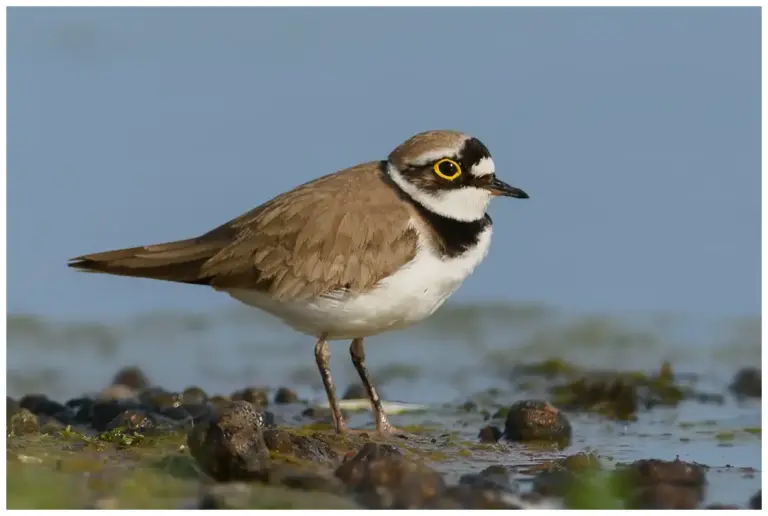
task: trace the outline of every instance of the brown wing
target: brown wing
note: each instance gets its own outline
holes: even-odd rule
[[[412,210],[385,181],[378,161],[354,167],[313,181],[276,197],[270,201],[196,239],[76,257],[70,265],[84,270],[210,285],[216,289],[249,288],[266,291],[280,299],[313,297],[341,289],[360,291],[368,289],[412,259],[416,254],[417,234],[408,225]]]

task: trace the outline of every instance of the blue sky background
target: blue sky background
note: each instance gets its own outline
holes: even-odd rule
[[[541,302],[576,311],[758,314],[760,305],[760,8],[566,8],[82,9],[12,9],[8,10],[7,140],[8,310],[75,319],[119,316],[158,309],[197,310],[229,306],[236,302],[204,288],[76,273],[66,267],[67,258],[84,253],[195,236],[302,182],[356,163],[383,158],[406,137],[426,129],[453,128],[474,134],[491,148],[500,177],[532,194],[530,201],[496,200],[491,207],[496,229],[490,255],[453,299],[467,301]]]

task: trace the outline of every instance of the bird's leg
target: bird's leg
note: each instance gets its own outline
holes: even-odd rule
[[[339,433],[347,433],[347,426],[339,407],[330,371],[330,354],[329,345],[326,335],[322,335],[319,339],[315,346],[315,356],[329,402],[333,416],[335,429]]]
[[[395,430],[389,422],[382,408],[380,399],[374,387],[371,382],[367,369],[364,364],[365,356],[362,338],[356,338],[351,342],[350,351],[352,361],[363,383],[373,407],[377,431],[383,434],[387,434],[391,433]]]

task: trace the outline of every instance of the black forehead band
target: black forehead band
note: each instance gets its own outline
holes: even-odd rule
[[[486,146],[476,138],[470,138],[464,144],[459,154],[462,163],[465,168],[469,169],[479,163],[482,159],[491,157],[490,153]]]

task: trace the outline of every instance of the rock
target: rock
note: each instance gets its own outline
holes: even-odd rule
[[[303,491],[313,491],[339,494],[343,494],[346,490],[345,484],[331,472],[324,469],[315,468],[299,467],[289,464],[279,464],[273,463],[263,471],[262,482],[271,485],[278,486],[282,486]]]
[[[284,430],[270,429],[268,428],[263,430],[263,435],[264,441],[268,449],[284,455],[293,456],[300,459],[316,462],[322,462],[331,463],[338,459],[338,453],[333,450],[329,444],[317,437],[322,434],[317,433],[312,436],[296,435]]]
[[[506,420],[504,434],[505,438],[512,441],[551,441],[566,444],[570,442],[572,432],[570,423],[562,412],[545,401],[530,400],[516,403],[510,407]]]
[[[700,465],[677,460],[673,461],[667,461],[656,459],[646,459],[633,462],[625,472],[631,484],[642,486],[662,483],[666,483],[695,488],[702,489],[706,483],[706,476],[704,468]]]
[[[760,490],[750,499],[749,504],[750,509],[761,509],[761,490]]]
[[[347,387],[343,394],[341,399],[347,400],[354,399],[367,399],[367,392],[362,384],[352,384]],[[383,396],[380,392],[379,395],[381,397]]]
[[[192,420],[192,424],[197,424],[210,417],[215,409],[212,404],[206,403],[200,404],[185,404],[180,408],[183,408]]]
[[[621,376],[596,374],[580,378],[553,389],[560,405],[569,410],[582,410],[598,412],[607,417],[620,420],[631,420],[635,418],[640,403],[637,386],[632,380]]]
[[[208,397],[204,390],[196,386],[192,386],[185,389],[182,394],[182,401],[181,399],[183,405],[203,405],[208,402]]]
[[[296,392],[292,390],[285,387],[280,387],[277,391],[275,395],[274,402],[277,404],[288,404],[295,403],[299,401]]]
[[[220,481],[246,480],[260,477],[261,472],[269,465],[269,453],[262,434],[263,418],[251,403],[242,400],[233,402],[228,406],[214,414],[212,418],[194,427],[188,434],[188,444],[191,454],[197,461],[203,471],[213,478]]]
[[[21,408],[25,408],[37,415],[44,415],[54,417],[67,411],[66,407],[60,403],[51,400],[44,395],[27,395],[22,397],[19,403]]]
[[[593,471],[601,469],[601,465],[598,457],[592,454],[579,453],[564,458],[551,464],[547,469],[537,474],[533,480],[533,492],[541,496],[554,497],[563,497],[573,490],[579,488],[580,474],[586,471]]]
[[[231,398],[224,396],[219,395],[215,395],[209,399],[209,403],[217,410],[224,408],[232,402]]]
[[[347,460],[336,470],[336,474],[348,487],[356,493],[358,501],[367,508],[384,509],[406,509],[426,507],[444,491],[445,485],[441,475],[423,464],[406,459],[395,447],[367,442],[355,456]]]
[[[9,429],[10,427],[10,423],[11,417],[19,411],[21,407],[17,401],[9,396],[7,396],[6,415],[6,422]]]
[[[34,434],[39,432],[39,424],[38,417],[28,409],[24,408],[20,408],[10,419],[9,429],[14,435],[18,436],[30,434]]]
[[[90,424],[96,430],[102,432],[106,430],[108,425],[123,412],[130,410],[144,410],[142,406],[136,403],[112,400],[110,401],[98,401],[89,406],[83,406],[74,417],[76,421]]]
[[[740,370],[735,376],[729,388],[739,398],[752,397],[761,398],[761,390],[762,386],[761,373],[761,369],[749,367]]]
[[[139,367],[135,366],[130,366],[122,369],[116,374],[112,381],[113,385],[119,384],[127,386],[137,391],[149,387],[150,383],[147,377]]]
[[[360,509],[360,506],[347,498],[339,495],[319,492],[315,490],[306,491],[275,485],[265,485],[257,483],[228,482],[205,485],[202,489],[201,495],[195,507],[184,507],[186,508],[215,509]]]
[[[502,433],[500,429],[493,425],[489,425],[484,427],[480,430],[479,435],[480,442],[489,443],[494,443],[498,442],[500,438]]]
[[[142,390],[139,394],[139,398],[140,402],[152,410],[158,412],[169,411],[173,409],[181,407],[183,402],[181,393],[169,392],[157,387]]]
[[[118,415],[106,426],[105,431],[111,431],[117,429],[122,429],[125,434],[145,434],[150,432],[156,428],[155,420],[147,413],[141,410],[135,410],[131,409],[123,412]]]
[[[121,384],[115,384],[108,387],[96,396],[96,399],[100,401],[129,401],[138,402],[137,391],[131,387]]]
[[[509,472],[504,466],[496,465],[487,468],[475,474],[466,474],[461,476],[459,480],[459,485],[468,485],[473,487],[476,491],[483,490],[494,490],[512,492],[517,492],[510,483]]]
[[[234,401],[242,400],[251,403],[258,408],[262,409],[268,406],[268,389],[252,387],[248,387],[232,393],[231,399]]]
[[[303,411],[301,415],[311,419],[316,422],[327,423],[332,426],[334,422],[331,409],[327,407],[309,407]],[[341,412],[346,421],[349,417],[349,412],[343,409],[342,408]]]
[[[517,497],[504,490],[467,484],[459,484],[461,485],[448,487],[441,495],[439,504],[432,503],[428,508],[437,508],[478,509],[524,509]]]
[[[667,483],[659,483],[644,487],[638,490],[631,496],[628,504],[630,509],[650,509],[671,510],[694,509],[698,507],[700,499],[700,494],[698,490],[693,488]]]

